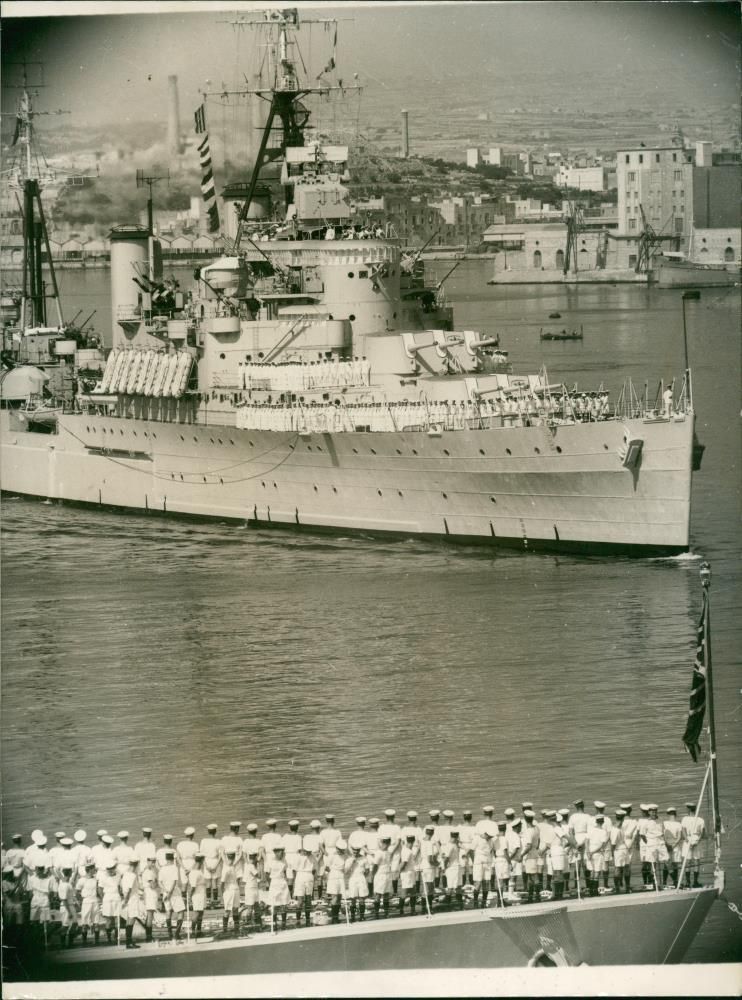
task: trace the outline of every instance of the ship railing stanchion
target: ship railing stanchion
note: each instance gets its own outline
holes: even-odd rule
[[[655,891],[660,892],[660,887],[657,870],[658,866],[654,857],[652,860],[652,869]]]
[[[575,875],[577,892],[577,896],[578,900],[581,900],[580,875],[579,855],[575,860]]]
[[[500,903],[501,908],[505,908],[504,897],[502,892],[501,883],[499,878],[497,874],[496,865],[493,868],[495,876],[496,885],[497,893]]]
[[[428,895],[426,882],[423,877],[422,881],[423,889],[428,919],[432,919],[432,914]]]
[[[190,887],[186,887],[186,929],[187,941],[190,945],[190,930],[191,926],[190,909]]]
[[[343,890],[343,899],[346,922],[346,925],[349,926],[350,922],[349,909],[347,895],[347,891]]]
[[[271,915],[270,919],[271,927],[271,934],[276,934],[275,925],[275,917],[274,904],[271,900]]]

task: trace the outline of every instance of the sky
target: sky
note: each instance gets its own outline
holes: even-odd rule
[[[737,3],[631,2],[552,0],[548,2],[389,3],[299,6],[303,17],[339,17],[338,69],[349,83],[356,72],[366,88],[401,106],[441,99],[452,80],[474,91],[525,81],[529,90],[558,101],[560,95],[581,98],[585,106],[600,111],[599,96],[605,84],[613,82],[611,102],[619,107],[625,89],[627,107],[631,106],[628,83],[641,85],[646,93],[671,94],[681,102],[731,104],[738,99],[740,82],[739,7]],[[12,18],[13,4],[4,4],[2,43],[3,112],[12,111],[17,93],[8,88],[19,72],[10,64],[21,58],[43,61],[47,88],[37,102],[38,107],[69,109],[75,124],[115,125],[122,121],[165,120],[167,75],[178,75],[182,117],[198,105],[201,91],[242,85],[256,52],[247,32],[226,24],[237,4],[213,3],[205,13],[192,3],[186,12]],[[318,25],[312,29],[312,52],[303,52],[317,66],[329,37]],[[114,4],[90,3],[84,10],[111,11]],[[60,13],[70,6],[61,3],[45,5]]]

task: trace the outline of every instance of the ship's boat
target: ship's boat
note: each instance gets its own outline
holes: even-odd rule
[[[426,285],[419,256],[405,251],[389,224],[355,217],[347,190],[349,148],[308,130],[307,95],[332,91],[324,80],[316,88],[300,83],[294,61],[286,54],[280,81],[272,86],[263,142],[238,212],[225,221],[224,252],[198,271],[196,286],[186,295],[162,277],[159,244],[147,227],[120,226],[111,233],[112,349],[98,379],[79,385],[57,418],[53,439],[35,434],[10,404],[0,412],[3,490],[121,509],[245,521],[251,525],[436,538],[540,550],[674,554],[688,549],[694,416],[689,372],[673,386],[672,407],[662,409],[635,394],[629,382],[614,402],[601,387],[589,393],[551,381],[544,370],[517,376],[494,331],[456,330],[442,283]],[[281,176],[272,216],[251,210],[267,165]],[[270,18],[278,53],[300,29],[299,16]],[[623,452],[626,438],[643,442],[636,461],[627,466]]]

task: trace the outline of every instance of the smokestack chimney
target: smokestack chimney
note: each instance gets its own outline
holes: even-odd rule
[[[409,157],[409,140],[408,117],[408,110],[402,109],[401,113],[402,119],[402,137],[401,156],[405,159]]]
[[[168,113],[167,142],[168,152],[172,155],[177,157],[180,153],[180,135],[179,112],[177,80],[177,75],[170,75],[168,78]]]

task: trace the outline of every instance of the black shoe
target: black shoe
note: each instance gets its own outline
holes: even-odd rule
[[[132,941],[126,943],[126,949],[130,950],[132,949],[139,950],[139,945]]]

